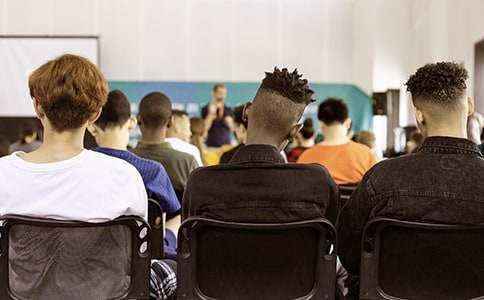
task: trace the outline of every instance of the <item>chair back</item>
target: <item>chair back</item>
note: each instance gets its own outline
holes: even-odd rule
[[[179,231],[178,243],[179,247],[178,258],[178,299],[220,299],[243,300],[256,299],[260,300],[273,299],[334,299],[335,289],[336,255],[336,231],[329,221],[321,219],[291,223],[275,224],[255,224],[226,222],[194,217],[184,221]]]
[[[92,223],[46,219],[11,215],[6,215],[1,218],[0,233],[1,254],[0,259],[0,299],[47,299],[51,300],[64,299],[148,299],[150,266],[149,245],[150,227],[141,217],[121,217],[113,221],[102,223]]]
[[[155,200],[149,199],[148,204],[148,221],[151,228],[151,258],[156,259],[162,259],[164,256],[164,239],[165,231],[163,211],[159,203]]]
[[[392,219],[378,218],[368,223],[363,234],[360,275],[360,299],[438,299],[442,300],[451,299],[484,299],[484,225],[470,226],[421,223],[396,220]]]

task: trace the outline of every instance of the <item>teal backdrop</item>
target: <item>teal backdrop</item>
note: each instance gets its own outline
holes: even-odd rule
[[[118,89],[124,92],[131,101],[133,114],[137,113],[137,105],[143,96],[150,92],[156,91],[160,91],[169,96],[173,103],[175,108],[185,110],[192,116],[199,116],[201,108],[210,101],[212,88],[214,82],[154,82],[112,81],[109,84],[111,89]],[[316,116],[318,103],[329,97],[336,97],[344,99],[348,106],[353,123],[353,129],[356,131],[364,129],[370,129],[372,126],[372,99],[364,92],[355,85],[347,84],[338,84],[316,83],[310,86],[315,92],[314,98],[318,101],[307,108],[305,116],[314,118],[317,122]],[[228,91],[227,102],[229,106],[235,106],[244,103],[253,99],[260,83],[250,82],[231,82],[226,84]]]

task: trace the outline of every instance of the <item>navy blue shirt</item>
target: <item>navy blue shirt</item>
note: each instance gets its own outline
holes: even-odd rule
[[[211,128],[209,129],[206,144],[210,147],[219,147],[225,145],[231,144],[231,132],[229,126],[226,124],[225,119],[227,117],[233,117],[233,112],[231,108],[224,106],[224,110],[223,114],[221,118],[217,117],[213,122]],[[208,104],[202,108],[202,118],[206,118],[208,111]]]
[[[148,198],[152,199],[158,202],[167,216],[167,220],[179,214],[181,207],[171,182],[164,168],[160,163],[150,160],[142,158],[131,152],[123,150],[119,150],[108,148],[98,147],[93,150],[115,157],[122,159],[133,165],[137,169],[141,176],[147,192]]]

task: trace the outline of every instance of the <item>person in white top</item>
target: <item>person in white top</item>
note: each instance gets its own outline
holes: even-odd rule
[[[182,152],[189,154],[193,156],[197,162],[199,166],[203,166],[201,155],[199,149],[195,146],[189,143],[191,136],[190,120],[188,115],[186,112],[179,110],[172,110],[172,116],[167,132],[167,138],[164,140],[169,143],[173,149]]]
[[[38,149],[30,153],[16,152],[0,159],[0,215],[12,214],[68,220],[95,222],[109,221],[123,215],[134,215],[147,218],[147,196],[141,176],[133,166],[119,159],[84,149],[83,142],[86,128],[97,119],[107,98],[108,89],[107,82],[96,66],[84,58],[73,55],[64,55],[46,63],[33,72],[29,79],[29,87],[37,117],[41,120],[44,130],[44,142]]]

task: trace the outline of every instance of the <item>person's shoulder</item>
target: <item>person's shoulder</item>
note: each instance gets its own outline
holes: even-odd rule
[[[368,146],[352,141],[351,141],[348,143],[349,147],[350,147],[354,149],[359,152],[371,154],[372,153],[370,148]]]
[[[315,156],[319,155],[321,151],[321,147],[319,145],[315,145],[311,147],[302,152],[298,159],[298,163],[299,162],[305,163],[310,161]]]
[[[128,177],[135,176],[139,176],[139,173],[135,166],[128,162],[123,159],[113,156],[108,155],[100,152],[90,150],[86,150],[86,154],[88,158],[86,161],[87,164],[91,165],[96,168],[99,172],[107,171],[111,174],[115,174],[121,177],[125,176]]]
[[[14,158],[15,153],[14,153],[1,157],[0,158],[0,169],[4,166],[5,166],[11,163],[11,162]]]

